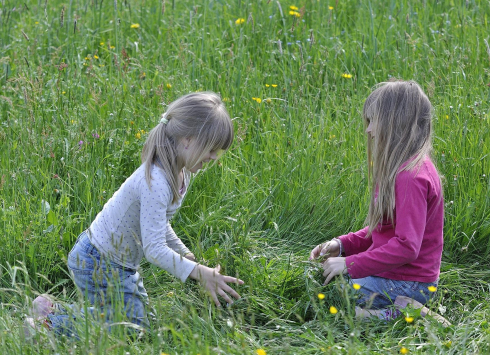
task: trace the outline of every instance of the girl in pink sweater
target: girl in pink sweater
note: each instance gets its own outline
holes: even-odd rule
[[[310,259],[321,259],[327,284],[335,275],[348,274],[350,283],[360,285],[356,316],[378,316],[383,318],[394,316],[388,307],[393,304],[402,308],[410,303],[416,307],[422,307],[430,299],[437,287],[443,246],[444,203],[440,177],[430,157],[432,146],[432,105],[418,84],[412,81],[393,81],[379,85],[366,100],[363,110],[363,116],[366,127],[368,167],[371,186],[371,199],[365,227],[359,231],[346,234],[317,246],[311,251]]]

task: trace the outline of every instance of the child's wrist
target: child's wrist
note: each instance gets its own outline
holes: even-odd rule
[[[337,243],[339,247],[339,253],[337,257],[341,257],[344,252],[342,241],[338,238],[334,238],[333,241],[337,242]]]

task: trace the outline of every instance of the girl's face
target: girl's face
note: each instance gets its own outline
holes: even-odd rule
[[[218,151],[210,151],[204,152],[198,151],[194,139],[184,139],[182,153],[182,157],[185,163],[185,166],[190,172],[195,173],[199,171],[203,167],[203,163],[205,163],[216,160],[218,157]],[[200,156],[200,161],[193,166],[188,166],[189,162],[194,160],[196,156]]]
[[[372,138],[374,138],[374,131],[375,127],[373,122],[372,119],[369,123],[369,124],[365,132]]]

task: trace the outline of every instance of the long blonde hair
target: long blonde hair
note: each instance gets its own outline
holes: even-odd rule
[[[366,222],[369,227],[368,237],[380,222],[386,220],[394,224],[395,196],[395,180],[398,173],[405,170],[410,170],[420,165],[426,156],[430,156],[432,149],[432,105],[420,86],[415,81],[393,81],[380,84],[366,99],[363,109],[363,116],[366,127],[372,122],[372,137],[367,133],[367,155],[369,175],[371,186],[371,199]],[[402,169],[401,165],[408,162]]]
[[[180,197],[178,182],[179,167],[196,165],[203,160],[205,154],[210,151],[226,150],[232,145],[234,134],[233,125],[229,115],[223,103],[218,95],[212,92],[197,92],[185,95],[172,102],[162,116],[163,120],[154,128],[150,132],[143,148],[141,158],[143,163],[146,163],[145,172],[147,183],[151,188],[151,165],[154,164],[161,168],[165,173],[173,194],[173,203]],[[179,154],[179,144],[182,144],[183,139],[194,139],[194,149],[189,161],[183,162]]]

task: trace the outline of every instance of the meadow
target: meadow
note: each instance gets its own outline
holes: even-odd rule
[[[481,0],[414,1],[404,0],[253,0],[137,0],[30,0],[24,1],[0,0],[0,354],[425,354],[490,354],[490,261],[490,118],[489,114],[490,74],[490,2]],[[114,191],[140,165],[140,153],[148,131],[157,123],[167,104],[185,93],[206,90],[219,92],[234,120],[236,135],[232,148],[216,163],[195,176],[182,207],[171,223],[176,231],[204,265],[221,265],[224,273],[239,276],[246,284],[236,288],[243,297],[232,306],[217,309],[192,281],[183,283],[148,263],[142,269],[154,316],[151,331],[137,338],[125,337],[123,327],[108,333],[104,322],[80,321],[79,339],[56,338],[48,331],[39,332],[34,342],[25,342],[23,324],[30,300],[41,293],[50,293],[63,304],[80,300],[67,271],[66,258],[78,235],[87,227]],[[414,79],[422,85],[434,106],[434,160],[443,178],[445,201],[445,242],[439,287],[430,308],[444,315],[453,325],[444,329],[436,320],[408,311],[413,321],[401,317],[392,322],[354,320],[353,292],[341,278],[324,287],[318,264],[307,261],[310,250],[318,243],[363,227],[369,200],[365,128],[361,118],[362,104],[374,85],[391,78]]]

